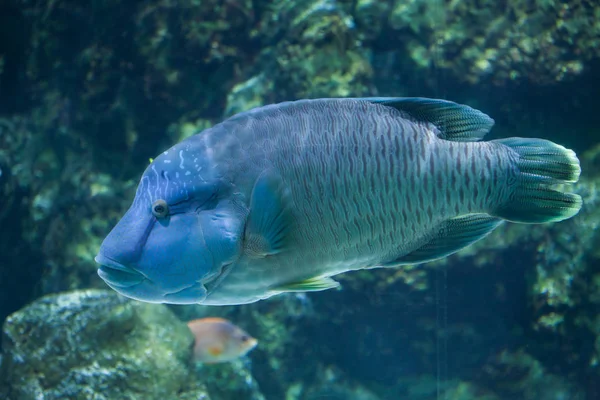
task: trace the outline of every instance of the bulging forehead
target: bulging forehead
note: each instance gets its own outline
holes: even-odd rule
[[[159,199],[164,199],[170,202],[177,202],[190,198],[193,194],[210,184],[212,178],[208,163],[203,146],[196,140],[189,138],[157,156],[146,169],[142,176],[137,190],[135,203],[151,204]]]

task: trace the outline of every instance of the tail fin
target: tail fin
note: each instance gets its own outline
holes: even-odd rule
[[[575,153],[571,150],[547,140],[523,138],[511,138],[492,141],[509,147],[518,154],[517,167],[520,171],[510,200],[495,210],[490,214],[513,222],[530,223],[556,222],[570,218],[578,213],[582,205],[582,200],[579,195],[572,193],[564,193],[557,185],[577,182],[581,171],[579,161]]]

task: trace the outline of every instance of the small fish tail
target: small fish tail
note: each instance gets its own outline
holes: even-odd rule
[[[582,205],[582,198],[577,194],[565,192],[561,184],[578,182],[581,170],[580,164],[575,152],[571,150],[547,140],[524,138],[510,138],[492,141],[508,147],[518,154],[516,164],[519,171],[509,200],[490,214],[510,221],[524,223],[540,223],[561,221],[572,217],[578,213]]]

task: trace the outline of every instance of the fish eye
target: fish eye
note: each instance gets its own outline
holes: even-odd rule
[[[242,335],[241,338],[240,338],[242,342],[245,342],[249,340],[250,339],[249,335]]]
[[[161,199],[158,199],[153,203],[152,208],[152,214],[157,218],[163,218],[167,216],[168,214],[168,206],[165,200]]]

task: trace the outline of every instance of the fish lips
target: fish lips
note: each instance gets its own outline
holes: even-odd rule
[[[247,342],[245,348],[245,353],[248,353],[258,345],[258,340],[254,338],[250,338]]]
[[[98,271],[98,275],[110,286],[116,288],[128,288],[136,285],[142,282],[146,279],[145,276],[131,268],[125,266],[99,253],[94,260],[100,265]]]

